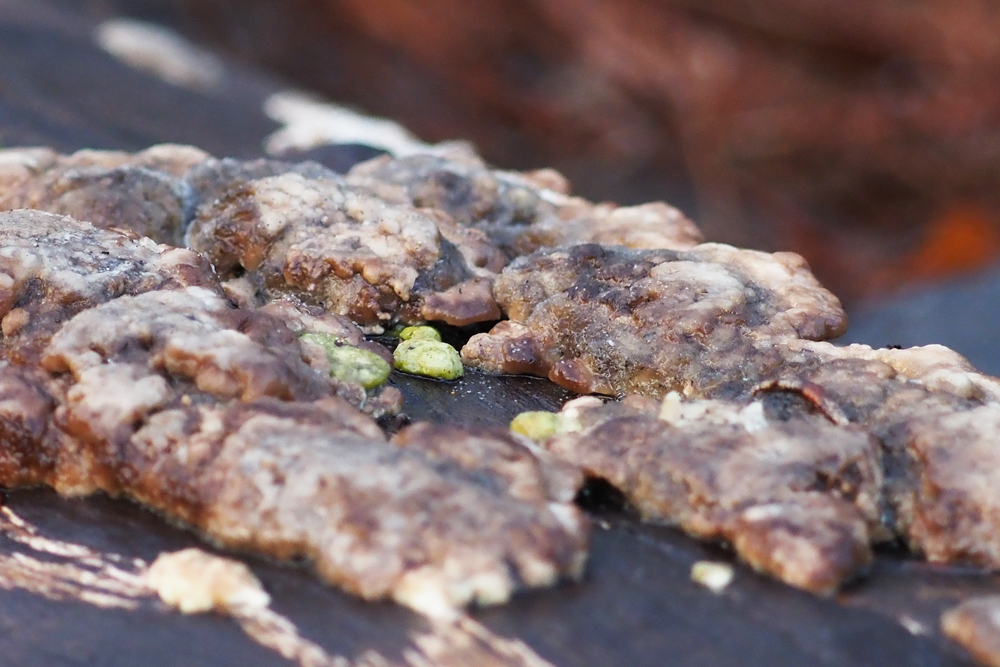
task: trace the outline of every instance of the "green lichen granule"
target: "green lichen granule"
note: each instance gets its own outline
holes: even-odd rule
[[[338,380],[349,383],[359,384],[366,389],[373,389],[386,382],[392,370],[390,364],[377,354],[373,352],[349,345],[342,339],[334,335],[322,333],[304,333],[301,338],[318,344],[325,350],[329,365],[329,373]]]
[[[464,371],[460,355],[457,350],[449,344],[425,338],[411,338],[400,343],[394,351],[394,357],[397,369],[408,373],[447,380],[453,380],[463,376]]]
[[[422,340],[441,341],[442,339],[440,334],[435,328],[428,326],[409,326],[401,329],[398,335],[401,340],[405,341],[418,339]]]
[[[518,414],[510,423],[510,430],[538,442],[543,441],[562,431],[562,420],[560,414],[542,411],[530,411]]]

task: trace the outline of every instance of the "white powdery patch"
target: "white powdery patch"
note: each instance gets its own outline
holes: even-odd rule
[[[297,91],[283,91],[272,95],[264,102],[263,111],[269,117],[285,126],[265,139],[265,151],[272,155],[280,155],[290,150],[306,151],[326,144],[347,143],[362,144],[385,150],[399,157],[420,153],[433,152],[433,146],[422,142],[405,128],[390,120],[367,116],[338,105],[326,102]]]
[[[174,85],[202,90],[217,88],[225,77],[225,68],[216,56],[195,46],[169,29],[155,24],[124,18],[115,18],[100,24],[95,32],[94,38],[99,47],[127,65],[154,75]]]

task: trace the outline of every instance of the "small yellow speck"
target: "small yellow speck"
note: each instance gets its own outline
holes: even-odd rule
[[[734,571],[732,566],[728,563],[705,561],[698,561],[693,565],[690,576],[693,581],[707,588],[714,593],[719,594],[731,583],[734,577]]]
[[[559,414],[542,411],[530,411],[518,414],[510,423],[510,430],[536,441],[543,441],[561,431],[562,422]]]

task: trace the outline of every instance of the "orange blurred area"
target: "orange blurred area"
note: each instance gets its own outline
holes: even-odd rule
[[[905,275],[909,278],[933,280],[982,268],[993,262],[1000,254],[1000,235],[995,213],[978,206],[961,204],[947,210],[928,224],[923,242],[905,261]]]

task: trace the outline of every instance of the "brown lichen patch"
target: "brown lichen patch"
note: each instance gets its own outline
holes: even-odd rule
[[[443,291],[426,296],[420,313],[426,320],[441,321],[454,326],[465,326],[477,323],[495,321],[501,319],[501,311],[493,296],[491,280],[476,276]]]
[[[675,524],[693,536],[730,541],[739,556],[753,566],[795,586],[818,593],[830,594],[841,582],[863,570],[872,560],[869,542],[881,534],[882,472],[877,443],[860,429],[832,426],[822,416],[803,414],[788,419],[766,414],[763,402],[743,404],[704,400],[683,402],[673,393],[661,407],[641,400],[606,404],[587,398],[568,403],[561,415],[567,431],[551,438],[543,445],[550,453],[582,467],[585,476],[607,481],[618,489],[645,520]]]
[[[375,328],[399,322],[416,323],[425,318],[421,310],[425,298],[445,291],[477,275],[489,275],[489,271],[469,264],[459,247],[448,241],[439,229],[439,218],[402,205],[389,204],[367,192],[347,186],[339,179],[310,179],[292,172],[251,182],[231,190],[212,205],[202,208],[187,235],[188,245],[206,254],[225,279],[244,272],[268,299],[288,294],[350,318],[361,325]],[[470,289],[467,300],[461,292],[448,292],[440,315],[455,319],[492,316],[493,310],[483,308],[482,289]]]
[[[15,363],[34,365],[49,338],[62,324],[81,311],[123,295],[132,295],[159,289],[177,289],[190,286],[218,289],[212,269],[201,256],[189,250],[161,245],[126,233],[98,229],[88,223],[42,212],[20,210],[0,214],[0,314],[4,335],[0,345],[0,357]]]
[[[541,252],[513,261],[495,282],[494,295],[511,322],[502,322],[488,334],[475,335],[462,350],[464,363],[493,372],[526,372],[544,376],[569,389],[583,393],[663,395],[674,389],[695,397],[744,392],[782,363],[775,344],[788,339],[833,337],[843,331],[846,321],[837,299],[818,284],[799,257],[785,253],[771,255],[714,244],[704,244],[687,251],[650,251],[591,245]]]
[[[537,502],[551,501],[570,504],[583,481],[579,468],[551,456],[523,438],[503,428],[465,428],[421,422],[407,427],[395,435],[391,442],[398,446],[416,451],[432,459],[454,464],[477,475],[493,475],[496,488],[516,498]],[[568,517],[573,514],[568,505],[565,510]],[[575,521],[582,521],[582,517],[576,517]]]
[[[560,415],[560,433],[547,439],[545,449],[583,468],[585,475],[610,482],[646,520],[673,522],[694,536],[729,540],[740,557],[755,567],[800,588],[827,593],[864,570],[871,559],[870,544],[897,538],[930,561],[1000,568],[1000,457],[996,439],[1000,428],[1000,381],[975,372],[962,357],[939,345],[895,351],[791,339],[774,346],[782,361],[763,382],[729,400],[687,400],[670,392],[660,405],[646,397],[630,396],[620,403],[604,403],[590,396],[569,402]]]
[[[585,200],[568,196],[568,182],[553,169],[521,174],[490,169],[480,158],[463,145],[434,153],[396,159],[384,156],[356,166],[347,176],[350,183],[366,187],[386,200],[444,211],[458,223],[483,232],[511,258],[541,249],[587,243],[600,243],[650,249],[687,249],[704,240],[698,228],[675,208],[661,202],[632,207],[619,207],[612,204],[594,204]]]
[[[206,153],[190,146],[160,145],[135,154],[107,151],[84,150],[67,156],[60,156],[50,151],[33,149],[10,149],[0,152],[0,210],[28,208],[66,215],[91,223],[99,228],[117,228],[127,230],[163,243],[180,244],[192,194],[183,177],[187,170],[210,157]]]
[[[385,444],[376,427],[361,424],[344,403],[312,406],[267,402],[223,409],[178,410],[160,414],[132,438],[127,464],[139,473],[127,490],[147,503],[192,522],[220,543],[264,552],[283,558],[303,555],[313,559],[323,578],[365,598],[391,597],[412,607],[460,606],[475,600],[486,604],[504,601],[515,587],[549,585],[560,577],[575,573],[585,542],[585,522],[568,528],[547,503],[521,500],[470,477],[448,472],[418,453]]]

